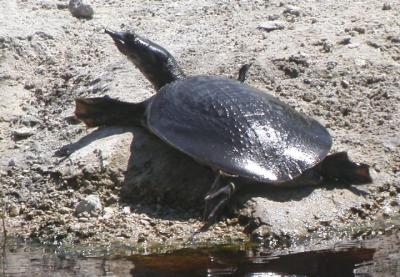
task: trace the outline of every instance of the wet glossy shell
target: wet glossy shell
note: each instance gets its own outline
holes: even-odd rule
[[[313,119],[298,112],[267,93],[251,87],[238,81],[216,76],[195,76],[174,82],[164,87],[154,97],[147,110],[147,123],[150,130],[169,144],[185,153],[200,162],[228,173],[259,181],[271,183],[280,183],[293,179],[309,168],[321,161],[327,154],[331,146],[331,138],[326,129]]]

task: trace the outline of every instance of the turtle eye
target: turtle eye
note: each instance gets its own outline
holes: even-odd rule
[[[135,38],[136,38],[134,34],[135,33],[127,32],[122,34],[124,35],[123,36],[121,40],[122,43],[131,43],[131,44],[135,43]]]

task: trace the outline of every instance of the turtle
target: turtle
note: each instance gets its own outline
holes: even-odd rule
[[[199,163],[210,167],[215,173],[215,179],[205,197],[204,220],[208,222],[216,218],[220,210],[226,204],[243,180],[267,185],[275,187],[320,185],[333,180],[351,184],[363,184],[372,182],[367,164],[352,162],[345,151],[328,155],[332,145],[332,139],[327,129],[316,120],[300,112],[268,93],[244,83],[250,64],[246,64],[240,68],[238,79],[211,75],[201,75],[189,76],[184,73],[173,56],[164,48],[154,42],[139,35],[133,31],[114,31],[106,29],[105,33],[110,35],[119,51],[126,56],[144,75],[152,84],[157,92],[141,103],[129,103],[108,97],[76,98],[75,116],[89,127],[95,127],[116,125],[125,126],[141,126],[171,146],[189,156]]]

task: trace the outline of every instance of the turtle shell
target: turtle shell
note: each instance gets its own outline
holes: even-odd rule
[[[265,92],[228,78],[213,76],[194,76],[173,82],[163,87],[152,99],[146,110],[148,128],[164,141],[202,163],[229,174],[236,175],[258,181],[278,184],[293,179],[318,163],[326,156],[332,144],[330,135],[324,127],[315,120],[296,111],[291,107]]]

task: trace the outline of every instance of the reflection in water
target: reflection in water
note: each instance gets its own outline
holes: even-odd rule
[[[165,277],[174,276],[353,276],[353,271],[356,264],[372,259],[375,249],[361,248],[354,244],[350,244],[343,247],[331,249],[285,254],[268,254],[260,252],[246,251],[232,251],[188,250],[177,251],[171,254],[165,255],[135,256],[129,257],[135,265],[131,272],[133,276],[161,276]]]
[[[372,259],[375,250],[370,248],[364,248],[357,244],[349,244],[334,248],[303,252],[297,252],[288,254],[276,253],[265,253],[259,250],[252,249],[224,248],[185,249],[166,254],[140,255],[130,255],[128,250],[118,254],[112,253],[108,250],[98,250],[94,253],[76,250],[68,252],[59,248],[38,246],[17,243],[9,244],[3,251],[0,275],[9,276],[133,276],[137,277],[148,276],[154,277],[185,276],[252,276],[352,276],[356,264]]]

